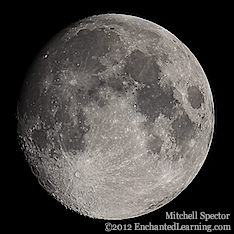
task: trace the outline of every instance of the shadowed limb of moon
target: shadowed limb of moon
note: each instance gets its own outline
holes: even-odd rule
[[[65,206],[81,214],[100,219],[127,219],[151,212],[168,203],[187,187],[200,169],[208,153],[214,126],[213,100],[208,81],[198,61],[185,45],[165,29],[149,21],[133,16],[114,14],[107,14],[87,18],[71,25],[59,33],[42,48],[29,70],[22,86],[17,111],[19,141],[34,175],[46,190]]]

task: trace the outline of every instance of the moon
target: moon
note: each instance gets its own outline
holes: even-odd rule
[[[121,220],[140,216],[156,210],[173,200],[189,185],[201,168],[207,156],[212,139],[214,127],[214,108],[212,95],[208,80],[201,66],[194,55],[178,38],[162,27],[150,21],[134,16],[118,14],[105,14],[89,17],[72,24],[53,37],[41,50],[35,58],[26,75],[22,86],[17,107],[18,133],[19,144],[32,171],[44,189],[62,204],[75,212],[93,218],[109,220]]]

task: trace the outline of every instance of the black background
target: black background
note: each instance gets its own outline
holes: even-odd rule
[[[111,221],[111,223],[131,223],[138,222],[142,224],[156,224],[171,223],[176,220],[166,220],[166,213],[171,211],[191,213],[193,211],[203,211],[207,213],[231,213],[231,221],[226,221],[207,222],[207,224],[231,224],[232,217],[233,195],[232,191],[233,183],[231,142],[232,138],[232,105],[229,101],[233,101],[230,88],[233,75],[232,68],[228,63],[233,52],[230,39],[233,35],[229,26],[231,18],[228,14],[228,9],[232,6],[220,5],[207,6],[200,4],[194,6],[190,3],[184,6],[172,5],[168,2],[164,7],[157,4],[144,6],[136,2],[132,6],[121,7],[119,2],[110,2],[109,5],[98,3],[98,6],[91,3],[73,3],[65,2],[60,5],[41,5],[34,2],[31,4],[13,4],[6,8],[7,16],[5,20],[6,30],[2,30],[5,41],[1,48],[7,48],[6,64],[2,69],[7,72],[5,76],[7,83],[2,90],[6,88],[7,98],[3,98],[3,103],[7,103],[4,113],[11,113],[5,122],[3,148],[9,147],[2,151],[8,162],[2,165],[4,173],[3,180],[7,184],[2,187],[4,213],[4,219],[9,222],[8,229],[13,229],[27,233],[38,231],[66,233],[82,233],[86,231],[105,231],[105,221],[96,220],[81,216],[67,209],[50,196],[39,184],[25,161],[17,141],[15,114],[18,96],[23,79],[33,59],[39,51],[51,37],[70,24],[91,15],[105,13],[121,13],[135,15],[154,22],[167,29],[181,40],[195,55],[206,73],[214,97],[215,111],[215,128],[213,140],[206,160],[199,173],[188,187],[175,199],[155,212],[133,219],[121,221]],[[177,221],[181,223],[198,224],[199,221]],[[11,111],[6,111],[10,107]]]

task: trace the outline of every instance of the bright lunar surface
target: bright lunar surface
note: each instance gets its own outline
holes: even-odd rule
[[[212,95],[207,78],[196,58],[184,44],[168,31],[156,24],[134,16],[117,14],[105,14],[87,18],[69,26],[52,38],[39,53],[30,67],[21,88],[17,110],[19,142],[32,171],[46,191],[68,208],[87,216],[100,219],[126,219],[139,216],[154,211],[172,200],[186,188],[200,170],[208,153],[213,133],[214,123],[214,112]]]

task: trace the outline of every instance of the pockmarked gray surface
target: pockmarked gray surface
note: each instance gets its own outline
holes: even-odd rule
[[[212,96],[207,78],[196,58],[180,40],[159,25],[134,16],[115,14],[107,14],[90,17],[79,21],[62,30],[44,46],[35,59],[26,76],[20,94],[17,112],[19,141],[29,165],[42,186],[53,196],[65,206],[81,214],[100,219],[126,219],[142,215],[154,211],[172,200],[188,186],[201,168],[208,153],[213,133],[214,123],[214,110]]]

